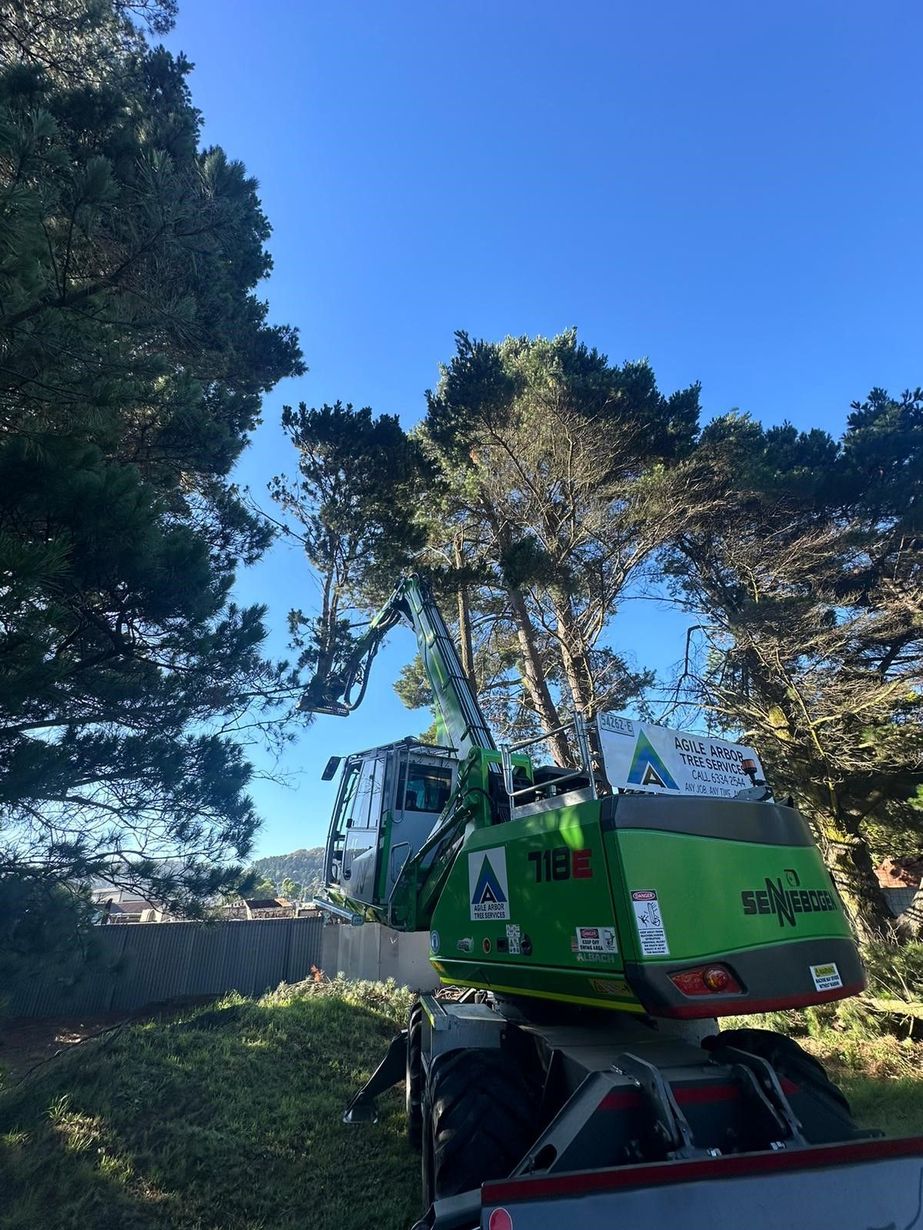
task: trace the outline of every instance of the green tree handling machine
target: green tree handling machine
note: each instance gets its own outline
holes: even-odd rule
[[[424,1226],[440,1230],[534,1230],[560,1226],[758,1230],[832,1227],[854,1230],[923,1227],[923,1140],[886,1140],[854,1125],[846,1100],[813,1058],[784,1036],[758,1029],[717,1030],[715,1018],[825,1003],[863,990],[864,975],[842,906],[806,824],[793,807],[774,801],[751,749],[603,715],[590,725],[576,717],[566,729],[575,752],[572,768],[537,766],[526,745],[497,749],[438,608],[418,578],[406,577],[373,621],[341,678],[314,678],[301,703],[309,711],[346,715],[362,701],[373,656],[388,630],[402,620],[414,630],[434,696],[445,747],[406,739],[345,757],[328,839],[322,908],[353,925],[372,920],[403,931],[429,931],[431,965],[454,991],[421,997],[381,1065],[347,1110],[348,1121],[375,1119],[374,1097],[401,1079],[405,1082],[409,1136],[422,1151]],[[331,780],[340,763],[333,757],[323,776]]]

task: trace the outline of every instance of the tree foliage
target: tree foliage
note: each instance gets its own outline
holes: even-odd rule
[[[778,787],[794,794],[815,823],[840,889],[867,934],[887,932],[890,920],[872,871],[876,855],[916,852],[921,845],[918,794],[923,783],[923,705],[918,668],[923,645],[920,500],[923,453],[923,395],[919,391],[894,399],[875,389],[865,403],[856,403],[839,442],[821,431],[799,432],[789,425],[767,430],[743,416],[728,416],[709,425],[689,462],[664,485],[662,495],[675,521],[667,564],[681,595],[701,613],[708,654],[701,669],[691,668],[685,682],[723,725],[745,728],[767,759]]]
[[[199,149],[200,118],[188,95],[188,62],[147,46],[129,16],[145,16],[156,30],[168,26],[173,5],[21,0],[0,5],[0,243],[0,493],[0,807],[0,874],[7,883],[36,876],[68,884],[100,872],[181,907],[231,882],[230,859],[247,855],[256,820],[246,789],[250,768],[235,732],[293,681],[262,657],[263,611],[238,608],[228,599],[236,566],[257,559],[271,536],[238,499],[227,477],[259,415],[262,395],[282,377],[303,370],[297,340],[290,328],[271,324],[255,289],[269,271],[268,227],[251,178],[219,148]]]
[[[510,337],[499,343],[477,342],[462,332],[456,336],[456,352],[428,401],[423,433],[441,481],[441,504],[431,516],[431,541],[446,557],[454,544],[457,585],[469,591],[474,620],[487,630],[479,645],[484,668],[477,680],[497,697],[493,713],[503,726],[548,733],[570,709],[590,719],[603,708],[623,708],[650,681],[607,642],[620,595],[660,542],[660,529],[639,503],[643,477],[652,467],[673,465],[690,448],[698,419],[698,385],[664,397],[647,362],[614,365],[570,330],[554,338]],[[558,760],[568,757],[566,740],[556,735],[550,742]],[[516,682],[516,703],[508,684]]]
[[[589,718],[602,708],[620,708],[639,695],[651,675],[637,669],[607,641],[619,596],[659,543],[659,531],[640,506],[641,479],[654,466],[673,465],[690,448],[698,415],[698,386],[664,398],[646,362],[616,366],[568,332],[554,339],[511,338],[491,344],[457,334],[455,355],[427,400],[427,416],[418,429],[405,434],[396,418],[343,404],[284,411],[283,424],[298,454],[298,479],[276,478],[270,486],[321,583],[318,615],[292,612],[291,629],[301,665],[334,677],[355,643],[354,626],[383,600],[402,570],[412,564],[427,580],[459,634],[463,666],[501,736],[549,735],[553,753],[562,763],[570,754],[561,719],[570,708]],[[399,680],[398,693],[412,706],[432,701],[419,661]]]
[[[269,490],[286,518],[287,532],[297,537],[321,588],[318,613],[309,615],[300,610],[290,612],[289,627],[299,666],[324,677],[337,675],[355,646],[354,626],[364,613],[382,602],[423,541],[412,511],[424,481],[422,454],[393,415],[374,416],[370,407],[358,409],[339,402],[317,408],[285,407],[281,423],[297,453],[298,477],[275,476]]]
[[[280,889],[287,882],[294,883],[304,896],[309,897],[322,886],[324,875],[324,847],[318,847],[307,849],[299,849],[285,855],[267,856],[254,861],[250,870],[272,885],[273,891]]]

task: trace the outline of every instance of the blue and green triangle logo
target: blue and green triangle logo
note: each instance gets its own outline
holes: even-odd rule
[[[503,891],[487,856],[485,854],[472,897],[472,905],[481,905],[487,903],[505,903],[507,899]]]
[[[642,731],[639,735],[627,779],[628,784],[639,786],[656,786],[666,789],[679,790],[678,786],[663,760]]]

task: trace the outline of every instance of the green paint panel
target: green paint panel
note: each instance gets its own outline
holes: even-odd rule
[[[453,867],[433,916],[432,929],[440,947],[432,958],[445,979],[557,999],[632,1009],[638,1004],[622,979],[623,958],[599,820],[600,804],[591,802],[534,815],[502,825],[476,829],[469,837]]]
[[[600,803],[589,802],[472,830],[453,866],[433,915],[433,961],[444,981],[456,981],[507,992],[639,1012],[639,1002],[625,980],[624,961],[680,966],[790,941],[850,936],[849,927],[817,848],[763,844],[640,828],[600,832]]]
[[[849,926],[817,848],[768,845],[638,829],[624,829],[604,835],[615,878],[624,885],[624,893],[616,893],[627,958],[637,960],[688,960],[716,957],[746,948],[817,937],[850,937]],[[635,921],[642,904],[632,901],[632,892],[655,892],[669,954],[657,955],[649,938],[644,953]]]
[[[477,960],[445,959],[432,958],[432,962],[444,983],[470,985],[508,993],[564,1002],[605,1007],[621,1011],[642,1012],[641,1006],[622,976],[602,969],[596,971],[553,968],[484,959]]]

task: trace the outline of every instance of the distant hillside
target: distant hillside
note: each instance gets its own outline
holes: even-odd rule
[[[303,896],[309,896],[321,886],[323,879],[323,865],[324,847],[300,849],[287,854],[256,859],[251,866],[252,870],[274,883],[277,890],[281,890],[282,881],[290,877],[299,886],[303,885]]]

